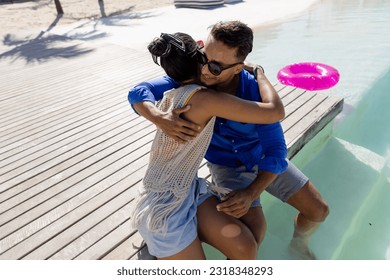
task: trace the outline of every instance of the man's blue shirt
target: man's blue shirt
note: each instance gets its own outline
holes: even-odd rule
[[[283,133],[282,128],[279,122],[272,124],[252,124],[242,123],[224,119],[217,117],[211,142],[207,151],[205,157],[209,162],[216,164],[233,167],[245,165],[248,170],[257,164],[260,170],[264,170],[278,174],[284,171],[287,167],[287,149]],[[146,101],[155,102],[162,99],[164,92],[173,88],[177,88],[179,84],[167,76],[142,83],[129,90],[128,98],[131,105],[139,102]],[[240,84],[236,96],[243,99],[254,101],[261,101],[258,84],[255,78],[244,69],[240,75]]]

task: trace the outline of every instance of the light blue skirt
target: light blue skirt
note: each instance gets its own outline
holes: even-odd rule
[[[150,254],[159,258],[167,257],[180,252],[192,243],[197,236],[197,207],[212,195],[207,190],[206,180],[200,178],[195,178],[189,190],[189,194],[184,200],[182,204],[171,213],[167,221],[167,233],[161,233],[151,232],[147,227],[146,223],[147,217],[143,217],[138,226],[138,231],[146,242]],[[144,207],[148,207],[148,200],[144,203]]]

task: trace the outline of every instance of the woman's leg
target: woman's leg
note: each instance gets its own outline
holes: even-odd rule
[[[251,231],[257,243],[259,249],[264,238],[266,230],[266,220],[263,212],[261,207],[251,207],[247,213],[239,219],[251,230]]]
[[[250,229],[240,220],[221,212],[217,211],[216,206],[218,203],[214,197],[210,197],[198,207],[197,217],[198,219],[198,231],[200,239],[221,251],[228,259],[256,259],[257,255],[257,249],[258,245]]]
[[[184,249],[178,253],[171,256],[162,258],[157,258],[160,260],[205,260],[205,257],[203,249],[201,245],[201,243],[198,237],[191,243],[191,244]]]

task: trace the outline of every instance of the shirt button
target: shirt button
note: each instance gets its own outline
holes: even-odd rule
[[[234,150],[235,153],[237,153],[237,150]]]
[[[235,142],[233,138],[232,143],[234,143]]]

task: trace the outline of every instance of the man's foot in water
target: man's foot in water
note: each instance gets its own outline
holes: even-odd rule
[[[315,260],[317,259],[315,255],[310,248],[309,249],[308,242],[304,238],[296,237],[291,240],[291,241],[289,245],[289,250],[292,255],[297,256],[301,259],[304,260]]]

